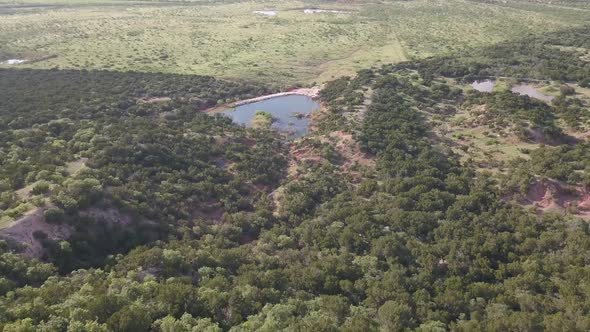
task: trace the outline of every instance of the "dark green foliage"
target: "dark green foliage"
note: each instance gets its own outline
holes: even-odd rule
[[[49,249],[49,257],[55,259],[62,272],[75,268],[101,265],[108,254],[127,251],[138,244],[169,235],[176,235],[175,226],[180,220],[192,220],[198,214],[251,211],[254,203],[253,185],[276,185],[283,176],[286,165],[283,144],[269,132],[249,131],[234,125],[229,118],[207,115],[197,111],[215,105],[216,101],[250,97],[268,91],[259,85],[221,81],[208,77],[157,74],[65,71],[0,70],[0,188],[2,208],[8,210],[18,205],[14,191],[34,182],[32,193],[37,195],[50,193],[50,199],[58,208],[45,211],[47,222],[68,224],[76,230],[70,241],[73,255],[63,252],[59,245],[46,238],[43,242]],[[121,227],[118,216],[99,221],[79,213],[96,206],[123,211],[123,219],[131,219],[138,224],[132,227]],[[68,162],[87,165],[74,174],[68,174]],[[153,97],[169,97],[169,102],[149,102]],[[223,164],[233,164],[232,174]]]
[[[47,242],[62,272],[78,267],[102,266],[98,269],[80,270],[54,278],[55,269],[6,252],[0,256],[0,269],[10,277],[0,278],[0,291],[9,292],[0,298],[0,329],[41,330],[196,331],[380,331],[532,331],[551,330],[586,331],[590,329],[590,295],[587,282],[590,271],[590,228],[585,221],[555,214],[539,216],[502,201],[503,188],[525,187],[538,175],[588,186],[588,144],[549,146],[529,151],[530,160],[509,165],[513,177],[498,183],[461,164],[445,145],[432,136],[425,116],[460,103],[487,104],[497,126],[522,121],[552,137],[559,134],[551,106],[509,93],[465,95],[434,77],[439,73],[526,73],[531,69],[524,52],[533,52],[532,62],[547,45],[506,43],[489,50],[492,61],[436,59],[366,72],[328,84],[321,97],[336,119],[344,112],[356,112],[364,101],[358,92],[372,90],[371,101],[357,135],[362,148],[377,158],[377,171],[354,185],[339,171],[333,149],[322,151],[327,160],[310,166],[306,172],[284,186],[277,215],[272,213],[272,197],[265,192],[253,192],[253,185],[273,187],[284,175],[283,145],[266,132],[247,132],[222,118],[196,114],[182,103],[169,110],[140,106],[131,113],[105,105],[103,119],[81,120],[75,116],[28,135],[11,129],[1,133],[13,142],[40,144],[49,135],[63,137],[71,154],[57,161],[73,160],[74,152],[89,157],[87,169],[72,177],[55,170],[44,172],[32,166],[22,172],[15,165],[7,171],[6,192],[29,177],[51,179],[58,185],[51,197],[64,211],[65,222],[88,231],[75,233],[69,241]],[[81,217],[79,212],[89,206],[110,207],[114,204],[138,219],[129,226]],[[568,31],[562,39],[547,37],[554,44],[587,46],[587,37]],[[562,54],[548,51],[547,60],[534,75],[552,75]],[[207,212],[218,209],[226,213],[221,220],[206,220]],[[571,80],[585,73],[585,65],[577,72],[563,72]],[[566,115],[569,101],[561,100],[555,107]],[[171,118],[156,116],[162,112],[174,112]],[[149,230],[147,219],[153,220],[156,230]],[[101,256],[129,250],[126,255]],[[28,271],[40,271],[29,280]],[[506,67],[509,60],[522,64]]]
[[[525,160],[519,159],[514,161],[511,166],[510,171],[503,179],[502,186],[506,192],[513,193],[520,193],[525,194],[528,190],[530,185],[536,177],[554,179],[572,185],[590,186],[590,162],[590,145],[587,143],[580,143],[574,146],[564,145],[556,147],[544,147],[531,151],[529,160]]]
[[[63,209],[57,208],[50,208],[46,210],[45,210],[43,214],[46,222],[51,223],[58,223],[64,221],[65,214]]]
[[[56,273],[56,269],[53,265],[40,262],[36,260],[31,260],[11,252],[8,250],[6,242],[0,240],[0,295],[4,295],[8,292],[20,287],[27,285],[38,286]],[[0,315],[0,319],[4,316]]]
[[[590,119],[590,110],[587,104],[580,99],[574,97],[566,98],[563,96],[559,96],[552,101],[555,106],[556,113],[558,113],[560,118],[564,120],[568,127],[572,128],[576,130],[581,130],[584,126],[584,125],[589,123]]]
[[[590,62],[582,60],[577,52],[562,50],[558,46],[590,49],[590,45],[587,37],[590,32],[590,25],[565,31],[524,36],[520,39],[508,41],[482,49],[478,49],[451,56],[434,58],[419,62],[409,63],[404,66],[419,70],[424,77],[431,77],[435,75],[463,78],[468,82],[480,77],[497,76],[521,78],[546,79],[574,82],[584,82],[590,78]]]

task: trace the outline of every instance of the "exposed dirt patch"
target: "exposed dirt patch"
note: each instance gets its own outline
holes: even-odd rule
[[[531,184],[527,193],[520,203],[524,205],[530,205],[534,207],[540,212],[553,212],[570,213],[575,216],[583,218],[590,218],[590,194],[583,186],[571,186],[555,180],[549,179],[537,180]]]
[[[273,98],[290,95],[300,95],[307,96],[314,99],[318,97],[322,87],[313,87],[311,88],[298,88],[283,92],[260,96],[258,97],[242,100],[221,105],[217,105],[204,110],[201,112],[210,113],[216,113],[220,112],[243,105],[261,101]]]
[[[45,253],[45,249],[40,240],[35,237],[35,232],[41,232],[45,234],[49,240],[58,241],[68,239],[74,232],[74,226],[64,223],[47,223],[43,215],[44,211],[54,206],[49,205],[44,207],[35,209],[30,213],[14,221],[11,226],[0,230],[0,237],[23,247],[22,253],[27,256],[37,258],[42,258]],[[80,217],[88,217],[98,222],[103,222],[114,224],[128,225],[134,221],[134,217],[130,215],[113,208],[105,208],[91,207],[79,212]],[[143,222],[150,222],[145,220]]]
[[[42,232],[47,235],[47,238],[56,241],[68,238],[73,232],[73,227],[66,224],[54,224],[46,223],[42,214],[47,208],[39,208],[15,221],[12,226],[0,230],[0,237],[5,239],[11,241],[21,244],[24,248],[23,254],[30,257],[41,258],[45,252],[42,243],[33,235],[37,232]]]
[[[138,99],[138,102],[143,103],[153,104],[156,103],[163,103],[171,101],[171,98],[169,97],[151,97],[149,98],[144,98]]]
[[[272,200],[274,207],[273,213],[276,217],[279,213],[277,212],[280,211],[281,207],[282,203],[281,205],[282,199],[283,201],[285,187],[280,187],[275,190],[269,194],[269,196]]]
[[[337,131],[330,133],[329,137],[333,140],[334,145],[337,151],[342,155],[343,159],[342,170],[348,172],[357,172],[352,170],[358,166],[375,168],[375,158],[362,151],[360,146],[351,133],[340,131]]]
[[[340,158],[335,162],[342,172],[355,178],[361,176],[360,172],[361,168],[375,168],[375,158],[362,151],[359,144],[354,138],[352,134],[342,131],[335,131],[326,135],[320,136],[315,138],[323,145],[331,145]],[[288,170],[288,176],[295,179],[301,174],[300,166],[309,166],[318,165],[327,159],[323,156],[319,148],[310,143],[304,141],[290,144],[290,158]]]
[[[585,141],[590,140],[590,130],[587,130],[575,131],[570,128],[567,129],[563,131],[566,135],[571,137],[576,140],[581,141]]]
[[[307,146],[301,147],[296,144],[292,144],[290,147],[290,156],[287,174],[292,178],[296,178],[300,175],[299,172],[299,166],[305,163],[309,165],[317,165],[321,162],[323,158],[311,147]]]
[[[291,90],[286,92],[282,92],[268,95],[261,96],[244,100],[238,101],[230,104],[231,107],[235,107],[264,100],[265,100],[282,96],[293,95],[300,95],[307,96],[311,98],[315,98],[319,96],[320,87],[315,87],[311,88],[300,88]]]
[[[88,217],[99,222],[106,222],[111,224],[115,224],[128,225],[134,221],[133,217],[128,214],[122,213],[118,210],[113,208],[100,208],[92,207],[78,213],[82,216]]]
[[[15,191],[16,195],[17,195],[18,199],[23,200],[29,197],[31,193],[31,192],[34,187],[36,183],[32,183],[32,184],[26,186],[20,189]]]
[[[80,158],[80,159],[70,162],[66,163],[66,168],[69,175],[71,176],[75,175],[84,168],[86,167],[86,163],[88,160],[88,158]]]

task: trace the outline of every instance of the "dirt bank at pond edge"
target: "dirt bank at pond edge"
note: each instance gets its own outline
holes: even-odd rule
[[[231,107],[235,107],[256,102],[273,98],[290,95],[302,95],[307,96],[311,98],[317,98],[319,95],[320,87],[314,87],[312,88],[301,88],[293,90],[286,92],[277,93],[248,99],[235,102],[230,104]]]
[[[243,100],[238,101],[213,107],[208,109],[203,112],[207,113],[211,113],[223,111],[229,108],[233,108],[244,105],[265,100],[283,96],[294,95],[300,95],[307,96],[313,99],[319,97],[319,93],[322,87],[313,87],[311,88],[300,88],[292,90],[285,92],[276,93]]]

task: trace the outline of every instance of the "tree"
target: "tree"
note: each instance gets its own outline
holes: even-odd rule
[[[134,303],[123,308],[115,313],[108,319],[107,323],[112,330],[124,332],[147,331],[152,323],[152,320],[150,316],[150,310],[145,306],[138,303]]]
[[[385,331],[391,332],[402,331],[407,328],[411,328],[413,324],[413,318],[412,309],[408,305],[394,301],[387,301],[379,308],[378,312],[378,316],[379,322],[382,327]]]
[[[60,208],[54,207],[55,208],[50,208],[46,210],[45,210],[43,214],[46,222],[51,223],[60,223],[64,221],[65,214],[64,210]]]

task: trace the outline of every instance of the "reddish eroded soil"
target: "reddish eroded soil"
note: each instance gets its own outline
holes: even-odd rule
[[[532,205],[541,212],[567,212],[571,213],[575,216],[583,218],[590,218],[590,193],[584,188],[580,186],[570,186],[555,180],[546,179],[542,180],[538,180],[531,184],[528,192],[521,203],[525,205]]]
[[[323,158],[317,154],[317,153],[312,147],[306,146],[302,147],[298,147],[297,144],[292,144],[290,147],[290,156],[287,174],[289,177],[296,178],[300,175],[298,171],[299,165],[305,163],[313,165],[317,165],[321,162]]]
[[[342,172],[353,177],[360,177],[359,168],[375,168],[375,158],[362,151],[359,144],[354,138],[352,134],[341,131],[335,131],[327,135],[319,137],[320,142],[324,144],[328,144],[334,147],[336,151],[342,158],[341,162],[338,165]],[[304,145],[295,143],[290,146],[290,159],[288,171],[288,175],[293,178],[297,178],[299,165],[305,164],[310,165],[319,165],[324,159],[319,152],[313,147],[309,145]]]
[[[352,134],[341,131],[337,131],[330,133],[329,137],[334,140],[336,150],[344,157],[344,161],[341,167],[344,171],[351,172],[351,168],[356,165],[373,168],[375,165],[375,161],[374,157],[362,151],[360,146],[356,140],[354,139]]]

